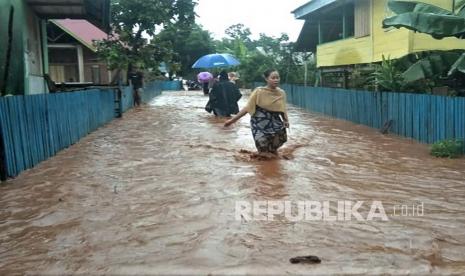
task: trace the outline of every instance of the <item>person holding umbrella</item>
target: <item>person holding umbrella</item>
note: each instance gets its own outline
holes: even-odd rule
[[[235,84],[229,81],[228,75],[226,71],[222,70],[219,77],[219,81],[214,84],[210,92],[209,96],[209,100],[205,108],[207,112],[213,112],[217,116],[224,117],[228,117],[239,112],[239,108],[237,103],[242,96],[239,90]]]
[[[213,75],[211,73],[207,72],[200,72],[197,76],[197,78],[198,82],[202,84],[204,96],[209,94],[209,82],[213,79]]]
[[[267,83],[266,87],[259,87],[254,90],[249,99],[247,104],[239,113],[229,120],[225,122],[224,127],[229,126],[238,120],[246,114],[249,113],[251,117],[251,124],[252,132],[256,147],[259,153],[264,155],[271,154],[276,155],[278,150],[287,140],[286,128],[289,128],[289,123],[286,104],[286,95],[284,91],[279,88],[280,77],[278,71],[274,69],[270,69],[264,72],[264,77]]]
[[[196,60],[192,67],[193,68],[215,68],[235,66],[239,65],[240,63],[233,55],[226,53],[215,53],[213,54],[209,54],[202,56]],[[210,74],[208,77],[209,81],[207,86],[204,81],[201,82],[200,78],[198,78],[199,82],[203,83],[204,94],[208,94],[207,89],[212,88],[215,82],[216,84],[215,78],[211,74],[207,72],[202,72],[198,74],[200,75],[206,73]],[[206,74],[201,77],[206,80],[207,76]],[[205,78],[202,77],[205,76]]]

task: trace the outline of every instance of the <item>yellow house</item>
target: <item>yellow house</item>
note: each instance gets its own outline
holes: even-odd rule
[[[465,49],[465,40],[454,38],[449,38],[437,40],[428,35],[414,32],[404,28],[398,29],[393,28],[387,29],[382,28],[383,19],[394,14],[388,8],[388,0],[312,0],[292,12],[297,19],[306,20],[297,41],[297,50],[314,52],[316,54],[317,68],[324,69],[344,68],[349,65],[373,63],[381,61],[383,56],[393,58],[399,58],[408,54],[428,50],[440,50]],[[419,2],[432,4],[451,11],[454,0],[423,0]]]

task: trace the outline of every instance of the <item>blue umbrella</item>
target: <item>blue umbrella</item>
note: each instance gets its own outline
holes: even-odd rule
[[[207,68],[222,67],[235,66],[240,64],[240,62],[233,56],[229,54],[224,53],[220,54],[216,53],[215,54],[211,54],[200,57],[194,64],[191,68]]]

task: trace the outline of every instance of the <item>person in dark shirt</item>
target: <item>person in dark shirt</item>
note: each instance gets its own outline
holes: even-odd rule
[[[134,105],[136,106],[140,106],[141,102],[141,95],[143,91],[144,81],[144,76],[142,72],[136,67],[135,67],[133,71],[129,74],[129,78],[131,85],[132,83],[133,89]]]
[[[224,117],[228,117],[239,112],[239,108],[237,103],[242,96],[238,88],[234,83],[230,82],[228,76],[227,71],[221,71],[219,81],[214,84],[209,94],[209,100],[205,109],[209,112],[213,112],[216,116]]]

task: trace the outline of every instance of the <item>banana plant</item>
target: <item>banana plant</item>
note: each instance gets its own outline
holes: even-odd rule
[[[437,6],[420,2],[408,1],[398,1],[390,0],[388,3],[389,8],[397,15],[383,19],[383,28],[387,28],[392,27],[399,28],[403,27],[414,31],[428,34],[437,39],[448,37],[452,37],[465,38],[465,0],[457,1],[454,7],[455,12],[450,11]]]
[[[428,51],[411,54],[402,58],[397,61],[397,65],[403,70],[402,76],[407,83],[411,83],[423,79],[432,79],[449,76],[451,74],[459,71],[464,73],[465,68],[459,64],[463,63],[460,60],[464,58],[464,50],[455,50],[451,51]],[[457,68],[453,69],[455,65]],[[460,63],[456,62],[460,61]]]
[[[452,11],[447,10],[437,6],[421,2],[407,1],[398,1],[390,0],[388,3],[389,8],[396,14],[383,20],[383,28],[395,27],[396,28],[406,28],[414,31],[431,35],[433,38],[440,39],[447,37],[456,37],[461,39],[465,39],[465,0],[457,0],[453,1],[453,7]],[[410,82],[439,75],[444,75],[445,71],[448,77],[457,72],[465,73],[465,53],[459,54],[455,51],[449,51],[441,53],[437,52],[419,59],[409,68],[402,74],[406,82]]]

